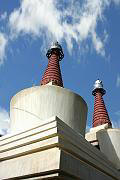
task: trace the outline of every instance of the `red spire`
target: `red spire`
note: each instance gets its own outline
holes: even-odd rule
[[[94,109],[93,120],[93,127],[94,127],[108,123],[108,125],[112,126],[111,121],[110,122],[109,116],[104,103],[103,97],[102,97],[106,92],[103,88],[103,86],[102,81],[98,80],[95,83],[93,92],[92,93],[95,97]]]
[[[48,58],[49,59],[47,68],[43,76],[41,81],[41,85],[43,85],[47,84],[51,82],[54,86],[55,85],[63,87],[63,85],[61,73],[59,62],[60,61],[61,61],[64,56],[62,49],[62,48],[58,43],[57,41],[56,43],[54,43],[48,51],[46,55]]]

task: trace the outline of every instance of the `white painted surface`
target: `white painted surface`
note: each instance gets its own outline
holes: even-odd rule
[[[97,137],[100,147],[101,152],[103,152],[106,156],[116,167],[116,168],[120,170],[120,129],[109,129],[105,130],[102,130],[97,132]]]
[[[116,170],[111,162],[107,160],[104,154],[100,152],[97,148],[94,147],[83,138],[80,134],[75,132],[74,130],[69,127],[62,121],[56,117],[52,117],[51,120],[40,126],[24,132],[14,135],[5,138],[5,137],[0,138],[0,179],[9,179],[15,177],[15,179],[19,179],[18,177],[22,176],[21,180],[28,175],[33,175],[33,180],[39,173],[39,179],[42,179],[42,175],[48,175],[57,171],[54,170],[58,170],[57,172],[63,172],[68,176],[62,179],[68,180],[72,179],[73,180],[79,179],[88,180],[119,180],[120,172]],[[74,178],[68,178],[73,177],[74,174]]]
[[[89,133],[88,131],[85,135],[85,139],[93,145],[94,145],[98,144],[98,140],[96,135],[98,131],[102,130],[103,129],[108,129],[109,128],[109,124],[107,123],[96,127],[90,128]]]
[[[52,86],[47,85],[43,86],[38,86],[22,90],[12,98],[10,105],[10,114],[11,122],[10,126],[11,130],[12,133],[29,129],[39,125],[44,122],[46,118],[47,119],[53,116],[57,116],[61,119],[72,128],[76,131],[84,135],[85,131],[87,115],[87,105],[83,99],[83,98],[67,89],[56,86]]]

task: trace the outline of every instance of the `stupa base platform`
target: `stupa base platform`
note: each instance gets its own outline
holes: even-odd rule
[[[113,164],[109,161],[107,159],[97,148],[93,147],[90,143],[85,140],[83,136],[76,132],[68,126],[62,121],[56,117],[52,117],[52,118],[42,125],[38,127],[22,132],[18,134],[4,136],[0,138],[0,179],[5,180],[27,179],[31,180],[48,179],[58,179],[73,180],[77,179],[84,180],[94,180],[98,179],[107,180],[120,180],[120,172],[116,170]]]

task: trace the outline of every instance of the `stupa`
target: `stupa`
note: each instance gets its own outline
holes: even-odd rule
[[[86,137],[85,135],[86,140],[96,147],[102,152],[103,152],[106,157],[113,163],[117,169],[120,169],[120,149],[119,151],[120,145],[120,140],[119,142],[120,134],[120,129],[114,128],[112,128],[112,123],[110,120],[105,104],[102,96],[106,94],[106,92],[104,88],[103,89],[103,84],[101,80],[97,79],[94,85],[94,87],[92,93],[93,96],[95,96],[94,109],[93,118],[92,127],[88,133],[86,133]]]
[[[112,162],[108,160],[106,156],[98,149],[85,139],[85,134],[87,114],[87,104],[81,96],[63,87],[63,82],[59,62],[64,56],[62,48],[56,41],[50,48],[47,53],[48,61],[48,65],[41,81],[40,86],[31,87],[27,89],[24,89],[19,92],[11,99],[10,108],[10,116],[11,120],[10,125],[10,134],[0,137],[0,180],[16,180],[20,179],[23,180],[28,179],[30,180],[49,179],[80,180],[78,179],[87,180],[120,180],[120,173]]]

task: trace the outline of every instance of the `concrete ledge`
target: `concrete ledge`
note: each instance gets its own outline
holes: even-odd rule
[[[12,158],[9,160],[0,162],[0,170],[1,168],[0,175],[0,179],[6,179],[23,177],[28,176],[28,177],[32,176],[32,177],[36,176],[41,173],[42,176],[46,171],[46,174],[50,174],[50,171],[57,170],[59,169],[60,155],[60,150],[57,148],[53,148],[55,149],[50,149],[45,151],[41,151],[36,153],[29,154],[24,156],[21,156],[16,158]]]
[[[109,128],[109,124],[107,123],[93,128],[90,128],[89,133],[88,131],[85,135],[85,139],[93,145],[98,145],[97,133],[96,135],[96,133],[101,130],[104,129],[108,129]]]
[[[113,164],[109,161],[107,159],[102,153],[85,140],[83,136],[76,132],[62,121],[56,117],[52,117],[51,120],[40,126],[29,130],[22,133],[7,136],[0,138],[0,178],[3,179],[17,178],[23,177],[27,177],[27,179],[34,177],[35,178],[45,176],[41,179],[49,178],[48,177],[53,179],[58,178],[69,179],[73,180],[77,178],[80,179],[86,179],[84,180],[93,179],[111,180],[114,179],[119,180],[120,172],[116,170]],[[58,177],[53,175],[58,173]]]
[[[116,129],[112,128],[114,129],[107,129],[101,130],[97,132],[97,136],[99,143],[101,152],[103,152],[110,161],[114,163],[115,167],[119,170],[120,170],[120,129]]]

